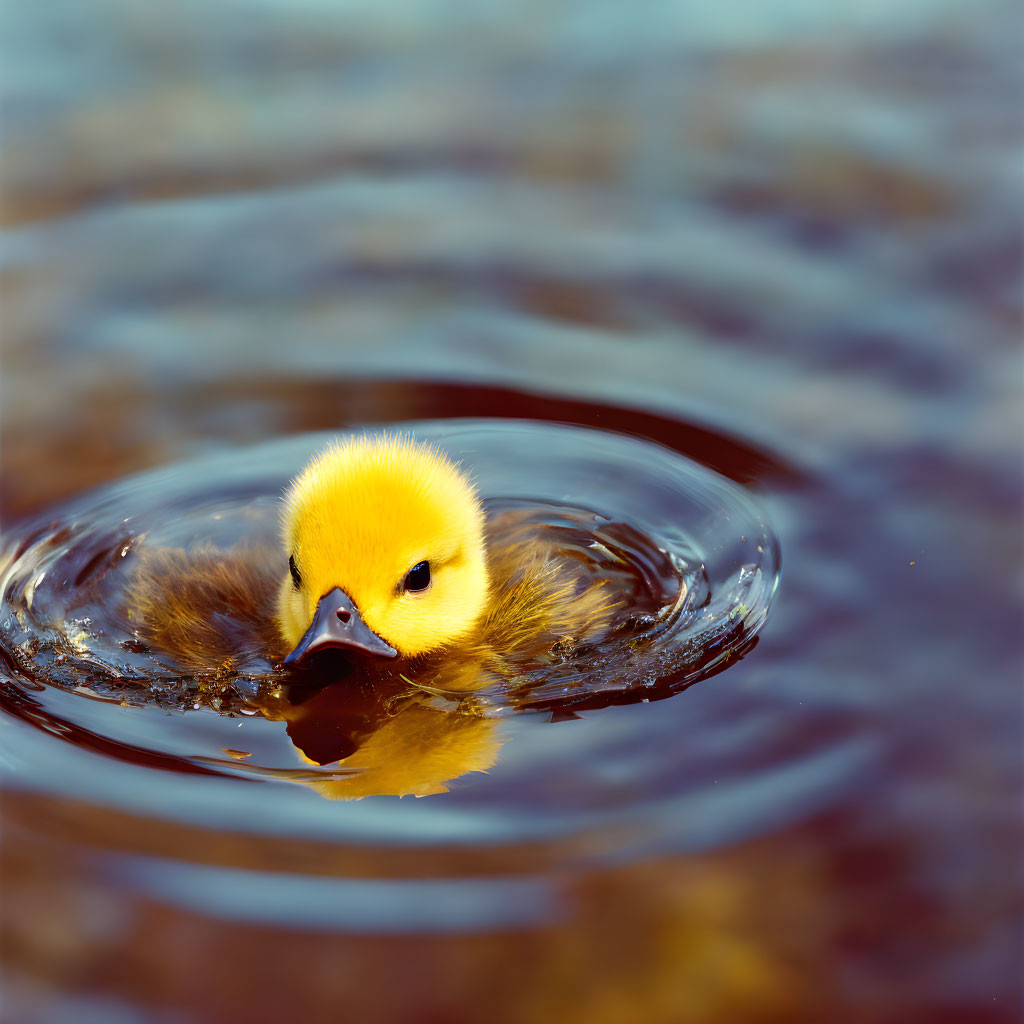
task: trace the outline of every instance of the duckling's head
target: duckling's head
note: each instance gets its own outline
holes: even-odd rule
[[[279,592],[278,615],[282,633],[292,649],[284,664],[294,664],[313,651],[328,647],[346,647],[389,657],[424,655],[465,638],[484,611],[488,590],[482,510],[472,485],[453,462],[437,450],[404,437],[356,437],[337,443],[313,458],[293,482],[285,496],[283,530],[290,571]]]

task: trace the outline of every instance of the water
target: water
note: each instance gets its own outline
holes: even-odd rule
[[[426,794],[472,769],[491,768],[505,742],[493,718],[543,709],[550,723],[602,705],[662,699],[739,660],[755,641],[778,583],[778,543],[752,498],[723,478],[658,446],[605,432],[522,421],[452,421],[399,426],[424,441],[440,444],[469,471],[485,499],[492,546],[513,543],[518,536],[546,540],[561,558],[574,560],[628,602],[608,640],[500,680],[466,680],[464,662],[419,667],[331,685],[310,682],[310,673],[275,670],[284,650],[262,650],[245,617],[256,614],[272,622],[272,603],[285,564],[278,540],[281,498],[287,482],[330,437],[314,435],[211,456],[119,483],[44,516],[11,538],[1,581],[0,638],[12,674],[5,705],[10,712],[51,736],[64,737],[132,763],[301,782],[330,797]],[[158,552],[172,549],[244,551],[266,608],[221,612],[221,626],[237,639],[230,671],[217,663],[197,673],[157,646],[131,611],[137,573]],[[16,731],[7,747],[13,778],[38,780],[52,769]],[[523,767],[529,789],[541,789],[550,773],[569,770],[529,753]],[[484,785],[472,800],[515,832],[515,816]],[[254,821],[274,830],[267,797],[260,797]],[[411,828],[407,841],[415,843],[419,825],[397,819],[386,828]],[[147,775],[125,776],[132,790],[149,788]],[[594,763],[603,759],[599,744],[581,736]],[[321,772],[309,771],[308,761],[343,764]],[[641,733],[615,740],[642,746],[649,737]],[[167,711],[190,712],[171,725]]]
[[[113,593],[133,557],[98,502],[143,470],[143,498],[177,490],[181,466],[245,468],[221,521],[152,503],[139,512],[164,534],[221,536],[269,528],[270,495],[320,432],[435,419],[455,434],[493,418],[529,421],[546,438],[573,425],[640,446],[684,488],[725,477],[708,506],[763,510],[783,552],[784,576],[753,648],[690,686],[656,686],[648,703],[589,678],[568,708],[537,686],[538,707],[443,717],[430,697],[394,715],[364,694],[350,707],[321,696],[265,716],[258,687],[225,695],[189,680],[192,703],[111,680],[146,656],[90,634],[117,606],[78,610],[96,669],[86,691],[43,643],[3,668],[2,955],[7,1018],[16,1021],[520,1020],[1017,1022],[1020,1018],[1020,414],[1017,58],[1009,6],[929,2],[828,13],[787,1],[739,21],[654,8],[643,22],[592,2],[574,13],[494,3],[472,20],[442,6],[376,16],[368,5],[170,9],[158,19],[118,0],[89,8],[11,11],[5,156],[3,542],[76,514],[85,532],[57,541],[97,594]],[[462,727],[442,736],[469,770],[434,774],[432,796],[325,799],[323,761],[356,739],[441,720]],[[723,564],[697,503],[646,526],[659,545],[679,551],[684,580],[704,561],[713,595],[749,555],[727,547]],[[595,511],[593,491],[629,502],[629,487],[559,493],[553,519]],[[48,573],[34,609],[65,610]],[[398,788],[385,745],[372,784]],[[41,618],[23,631],[54,641]],[[658,502],[626,510],[646,523]]]

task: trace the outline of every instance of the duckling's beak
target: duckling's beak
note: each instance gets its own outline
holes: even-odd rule
[[[388,658],[397,657],[398,651],[372,631],[362,620],[352,599],[341,588],[334,588],[322,597],[319,601],[311,624],[294,649],[283,661],[284,666],[299,664],[308,654],[329,648],[353,649]]]

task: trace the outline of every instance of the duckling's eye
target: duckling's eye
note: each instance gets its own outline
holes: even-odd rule
[[[293,555],[289,555],[289,568],[293,584],[296,589],[301,588],[301,576],[295,562]]]
[[[423,560],[408,571],[403,584],[403,589],[408,592],[417,592],[425,590],[429,585],[431,580],[429,563]]]

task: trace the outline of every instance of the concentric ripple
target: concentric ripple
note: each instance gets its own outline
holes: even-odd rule
[[[565,556],[584,562],[597,579],[619,573],[636,593],[628,645],[620,635],[602,647],[516,680],[519,706],[556,701],[589,701],[600,694],[695,680],[743,652],[763,622],[778,579],[778,545],[747,493],[696,464],[645,441],[591,430],[524,423],[462,422],[407,425],[417,437],[439,443],[469,469],[486,500],[489,520],[515,518],[520,527],[543,535]],[[208,680],[188,678],[172,659],[145,649],[124,604],[140,556],[152,548],[242,547],[270,564],[259,569],[275,573],[280,493],[307,456],[329,439],[318,436],[220,455],[120,482],[29,528],[9,553],[3,578],[2,639],[8,654],[38,681],[67,688],[91,687],[108,696],[189,706]],[[277,684],[272,664],[255,652],[243,664],[249,684]]]
[[[573,816],[539,803],[509,810],[533,789],[530,776],[570,778],[612,762],[624,741],[641,760],[651,735],[627,737],[634,727],[612,710],[607,724],[550,747],[555,732],[534,729],[613,703],[648,704],[718,671],[748,652],[766,616],[779,576],[778,544],[763,514],[745,490],[666,448],[625,435],[545,423],[458,420],[403,424],[399,428],[440,445],[469,470],[486,501],[489,520],[511,519],[542,533],[596,575],[616,575],[637,597],[608,641],[568,654],[552,664],[455,700],[442,679],[408,680],[402,690],[297,686],[254,650],[229,672],[191,675],[141,642],[123,600],[140,558],[156,547],[239,547],[281,558],[277,538],[280,495],[291,476],[330,436],[310,435],[216,455],[119,482],[32,524],[8,543],[4,560],[0,637],[6,667],[3,700],[7,713],[7,752],[24,781],[45,779],[45,789],[112,799],[125,810],[155,800],[162,814],[204,824],[219,813],[214,776],[286,783],[287,810],[270,787],[249,799],[230,798],[233,816],[259,832],[271,807],[275,830],[295,828],[296,784],[315,800],[414,794],[448,793],[449,809],[429,819],[403,810],[400,824],[369,810],[346,814],[343,834],[431,831],[451,837],[537,837],[601,824],[576,784]],[[126,761],[146,770],[146,795],[114,764]],[[308,819],[309,805],[300,800],[313,833],[337,834],[338,819]],[[656,779],[668,766],[636,762],[631,769]],[[484,791],[470,781],[478,771],[490,771]],[[639,785],[658,804],[658,786]]]

